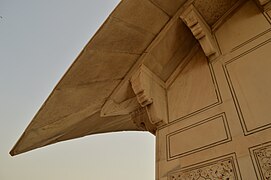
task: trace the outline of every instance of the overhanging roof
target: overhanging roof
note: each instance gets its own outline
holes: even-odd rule
[[[129,72],[142,64],[146,66],[160,78],[165,81],[187,55],[192,48],[197,43],[191,32],[179,18],[181,6],[185,3],[186,0],[123,0],[112,13],[94,36],[82,51],[75,61],[57,85],[31,122],[10,153],[12,155],[19,154],[30,150],[61,141],[85,136],[91,134],[121,131],[141,131],[142,129],[135,124],[129,114],[118,116],[101,117],[100,114],[103,106],[109,98],[120,85],[124,86]],[[216,11],[212,12],[205,6],[203,1],[198,0],[193,3],[198,6],[202,14],[206,13],[207,22],[211,25],[215,22],[213,15]],[[127,87],[124,93],[126,98],[135,96],[131,88]],[[236,0],[224,2],[226,7],[224,11],[228,10]],[[219,16],[224,15],[219,10]],[[224,0],[218,1],[223,4]]]

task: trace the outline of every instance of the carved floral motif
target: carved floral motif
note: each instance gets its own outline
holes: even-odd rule
[[[259,169],[260,172],[263,179],[267,180],[271,180],[271,145],[268,146],[259,148],[260,149],[256,149],[252,152],[254,152],[254,156],[257,162]]]
[[[234,172],[234,162],[232,158],[228,158],[223,160],[222,160],[214,162],[214,163],[206,165],[207,166],[202,166],[198,168],[193,168],[183,171],[175,173],[171,175],[170,176],[170,180],[219,180],[232,180],[237,179],[237,178]]]

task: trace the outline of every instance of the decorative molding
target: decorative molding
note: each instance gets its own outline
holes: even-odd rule
[[[190,29],[194,36],[199,42],[206,56],[211,60],[219,55],[219,49],[211,30],[209,26],[205,21],[197,10],[194,6],[195,5],[190,5],[182,14],[180,17],[183,21]]]
[[[236,180],[241,179],[240,175],[238,173],[238,165],[236,159],[235,154],[231,154],[223,157],[216,158],[215,160],[211,160],[207,162],[199,163],[200,164],[190,166],[186,168],[183,168],[179,171],[171,173],[168,176],[168,180],[194,180],[198,179],[203,180],[212,180],[223,179]]]
[[[130,81],[134,92],[141,107],[146,108],[147,113],[149,118],[149,120],[152,124],[161,125],[166,124],[168,121],[167,101],[166,94],[165,83],[145,66],[141,64],[141,66],[138,70],[138,71],[133,74]]]
[[[257,0],[258,3],[262,8],[265,12],[269,10],[271,10],[271,0]]]
[[[268,143],[262,144],[250,148],[250,152],[252,160],[258,179],[263,179],[267,180],[271,179],[271,144],[270,142]]]
[[[173,180],[180,180],[184,179],[189,180],[199,179],[199,178],[203,180],[216,179],[234,179],[233,164],[232,160],[225,159],[227,160],[223,160],[213,163],[215,164],[205,166],[198,169],[190,170],[186,172],[178,173],[172,175],[170,179]]]

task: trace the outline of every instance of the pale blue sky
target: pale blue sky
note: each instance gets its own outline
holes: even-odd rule
[[[8,153],[58,81],[82,49],[105,19],[117,4],[119,0],[20,0],[0,0],[0,124],[0,180],[128,180],[154,180],[154,159],[155,137],[147,133],[117,133],[102,135],[97,135],[60,143],[17,156],[11,157]]]

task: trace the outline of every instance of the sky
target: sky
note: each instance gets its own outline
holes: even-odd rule
[[[0,180],[99,180],[154,180],[155,172],[155,136],[145,132],[126,132],[95,135],[59,143],[13,157],[8,154],[11,149],[42,104],[65,72],[100,26],[119,2],[118,0],[6,0],[0,0]]]

